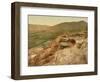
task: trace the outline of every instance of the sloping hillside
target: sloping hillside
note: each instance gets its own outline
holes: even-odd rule
[[[85,37],[86,35],[86,33],[82,33],[83,32],[79,33],[67,34],[62,34],[62,35],[55,37],[57,38],[48,43],[45,45],[49,45],[48,46],[44,48],[45,47],[40,46],[42,47],[36,47],[29,49],[29,63],[28,61],[29,66],[35,66],[50,65],[64,65],[79,64],[87,64],[87,54],[88,56],[87,50],[88,52],[87,47],[87,37]]]
[[[64,22],[53,26],[39,25],[29,25],[29,33],[28,38],[29,38],[28,42],[29,46],[29,49],[33,47],[39,46],[43,46],[45,42],[55,39],[55,38],[63,33],[67,33],[82,32],[86,32],[87,30],[87,23],[83,21],[78,21],[80,22]]]
[[[77,32],[86,31],[87,29],[87,23],[83,21],[78,21],[80,22],[66,22],[62,23],[52,26],[53,31],[54,30],[58,30],[56,31],[60,32],[58,31],[67,32],[65,31],[70,32]]]

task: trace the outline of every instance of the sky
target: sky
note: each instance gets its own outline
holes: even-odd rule
[[[47,25],[52,26],[60,23],[67,22],[73,22],[82,21],[86,21],[87,23],[88,19],[87,17],[76,17],[62,16],[43,16],[33,15],[29,15],[28,18],[28,23],[31,24],[43,25]]]

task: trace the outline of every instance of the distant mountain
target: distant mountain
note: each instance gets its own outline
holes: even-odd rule
[[[41,25],[29,24],[29,32],[36,32],[48,30],[48,27],[51,27],[47,25]]]
[[[59,31],[62,32],[60,31],[64,32],[68,31],[69,32],[75,32],[86,31],[87,29],[87,23],[84,21],[80,21],[78,22],[65,22],[55,25],[51,27],[53,31],[54,30],[57,30],[59,33]]]
[[[76,30],[76,32],[80,31],[84,31],[87,30],[87,23],[84,21],[80,21],[78,22],[64,22],[53,26],[43,25],[37,25],[29,24],[29,32],[38,32],[47,31],[51,31],[52,30],[54,32],[58,32],[56,31],[60,32],[58,31],[62,32],[60,31],[67,32],[65,31],[71,32],[75,32]]]

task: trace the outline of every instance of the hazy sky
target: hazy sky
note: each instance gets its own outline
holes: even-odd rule
[[[29,24],[33,24],[46,25],[50,25],[50,26],[58,24],[63,22],[67,22],[78,21],[86,21],[86,23],[88,19],[86,18],[88,17],[74,17],[60,16],[41,16],[35,15],[37,16],[33,15],[29,15],[31,16],[28,16]]]

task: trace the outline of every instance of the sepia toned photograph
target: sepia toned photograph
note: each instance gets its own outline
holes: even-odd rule
[[[88,62],[88,18],[86,17],[81,17],[61,16],[57,16],[35,15],[28,15],[28,66],[45,66],[62,65],[70,65],[87,64]]]

